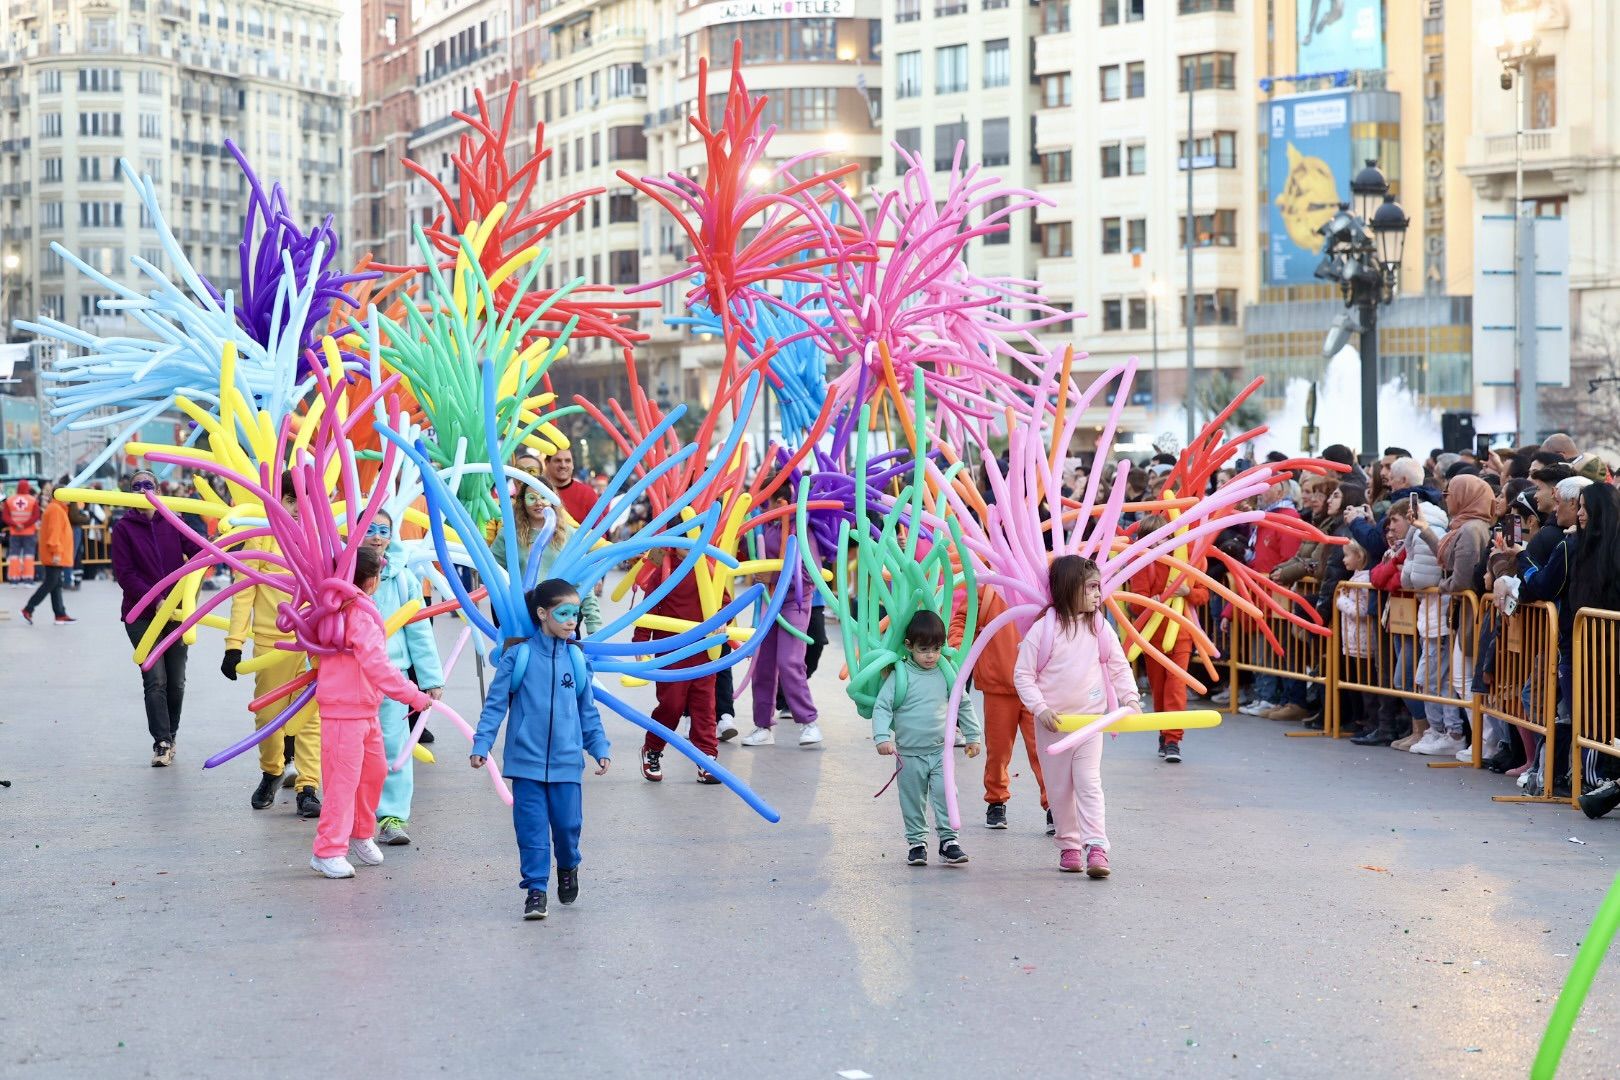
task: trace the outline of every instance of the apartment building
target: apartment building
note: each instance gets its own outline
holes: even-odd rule
[[[416,46],[411,0],[361,0],[360,26],[361,86],[351,123],[353,208],[350,249],[355,254],[370,252],[381,263],[400,266],[418,258],[410,231],[409,195],[415,176],[404,167],[412,132],[421,126],[416,87],[422,57]]]
[[[238,253],[245,181],[222,144],[229,137],[244,150],[262,181],[280,180],[289,188],[295,213],[312,222],[328,214],[347,217],[346,95],[339,83],[339,0],[258,0],[249,4],[180,0],[12,0],[0,9],[0,259],[4,321],[41,313],[106,332],[134,331],[122,316],[101,312],[94,283],[69,270],[48,245],[55,240],[113,278],[132,281],[131,255],[166,266],[155,232],[118,168],[120,158],[156,182],[168,223],[198,270],[222,289],[239,284]]]
[[[1122,424],[1138,437],[1181,425],[1170,418],[1186,394],[1188,292],[1192,292],[1194,362],[1199,372],[1238,369],[1243,362],[1242,304],[1256,293],[1259,261],[1253,205],[1256,176],[1252,8],[1225,0],[1043,0],[1033,60],[1040,94],[1035,116],[1038,189],[1058,204],[1038,211],[1039,245],[1036,274],[1051,297],[1085,315],[1054,340],[1075,340],[1088,354],[1083,368],[1098,372],[1134,354],[1143,360]],[[1189,237],[1193,248],[1191,290],[1186,259]],[[1187,183],[1192,168],[1191,221]]]
[[[960,145],[962,166],[982,163],[984,175],[998,177],[1010,187],[1034,190],[1040,182],[1034,148],[1034,116],[1040,100],[1039,82],[1033,77],[1033,44],[1041,23],[1041,8],[1028,0],[903,0],[885,7],[883,30],[886,49],[882,103],[883,150],[888,159],[877,183],[880,187],[893,185],[908,166],[897,145],[922,160],[936,192],[944,192]],[[1034,215],[1025,213],[1008,231],[972,241],[965,256],[972,271],[980,276],[1030,279],[1037,270]]]

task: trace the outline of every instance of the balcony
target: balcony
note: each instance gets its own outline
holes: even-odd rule
[[[158,0],[157,11],[161,19],[180,22],[189,22],[192,12],[188,6],[172,2],[172,0]]]
[[[15,92],[8,92],[0,95],[0,110],[9,111],[16,111],[29,102],[29,95]]]
[[[482,47],[455,59],[455,60],[417,76],[416,83],[418,87],[425,86],[473,64],[502,50],[505,44],[501,42],[495,42]]]
[[[453,116],[445,116],[413,130],[409,138],[413,141],[424,138],[446,129],[460,122]]]
[[[18,198],[28,195],[31,191],[31,181],[19,181],[0,184],[0,197]]]
[[[1541,185],[1550,172],[1554,184],[1564,191],[1583,191],[1587,180],[1584,174],[1596,165],[1590,128],[1582,125],[1525,131],[1522,136],[1522,157],[1526,173],[1541,173]],[[1487,199],[1511,197],[1516,164],[1515,135],[1511,132],[1475,134],[1469,141],[1467,162],[1458,169],[1472,180],[1476,192]]]

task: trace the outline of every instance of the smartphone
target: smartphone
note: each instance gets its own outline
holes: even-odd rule
[[[1510,524],[1511,545],[1516,546],[1522,543],[1522,522],[1517,514],[1512,514]]]
[[[1414,493],[1409,495],[1409,512],[1411,517],[1416,521],[1420,512],[1419,505],[1419,499],[1418,494]]]
[[[1476,434],[1475,445],[1475,458],[1482,463],[1489,460],[1491,435],[1487,434]]]

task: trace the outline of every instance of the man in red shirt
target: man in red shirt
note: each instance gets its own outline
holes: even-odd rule
[[[14,584],[29,582],[34,578],[37,547],[37,532],[42,514],[41,508],[28,479],[20,479],[14,495],[5,499],[3,506],[4,523],[10,535],[7,562],[7,579]]]
[[[577,523],[582,523],[598,500],[598,494],[591,485],[574,479],[574,462],[570,448],[563,448],[546,460],[546,479],[558,495],[570,517]]]

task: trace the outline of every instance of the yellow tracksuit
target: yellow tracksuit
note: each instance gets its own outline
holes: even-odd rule
[[[295,678],[309,667],[305,654],[276,648],[277,643],[291,640],[292,635],[281,632],[276,625],[277,606],[285,595],[267,587],[254,584],[233,596],[229,629],[226,641],[226,649],[241,649],[251,633],[255,655],[273,651],[279,659],[255,674],[254,694],[255,699]],[[318,788],[321,777],[321,732],[317,708],[314,699],[287,722],[278,735],[272,735],[259,744],[260,769],[267,774],[281,775],[286,765],[283,736],[295,737],[294,762],[298,771],[297,790]],[[268,704],[255,714],[255,729],[262,728],[276,718],[291,701],[288,696]],[[241,545],[241,550],[280,553],[270,538],[256,538]]]

